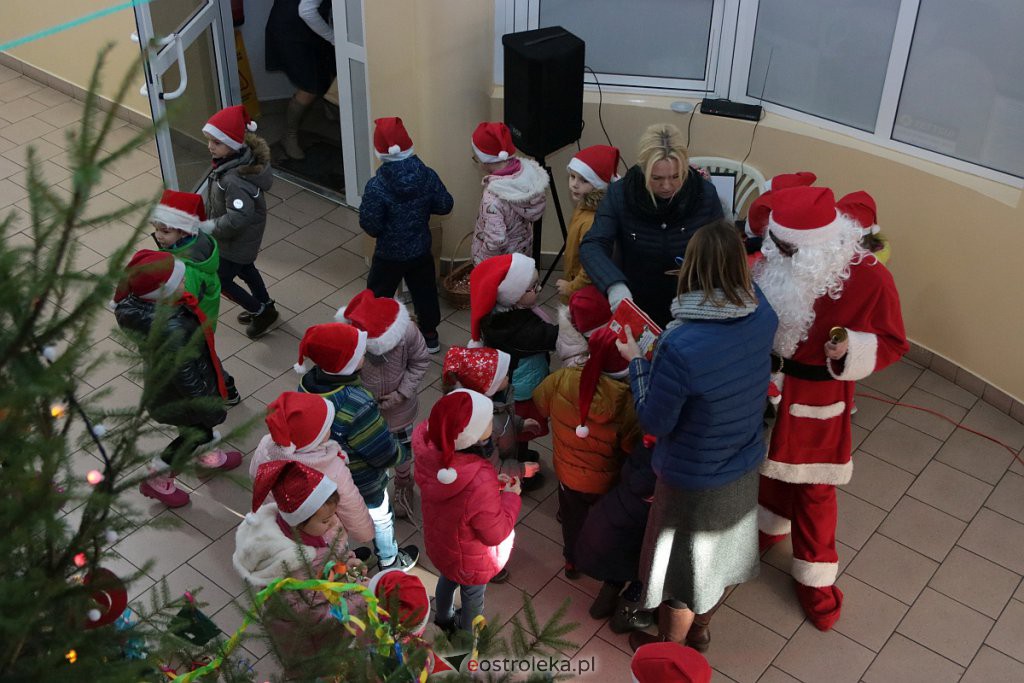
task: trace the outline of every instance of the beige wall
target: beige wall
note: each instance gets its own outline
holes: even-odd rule
[[[812,170],[839,195],[858,189],[868,190],[878,201],[880,223],[893,241],[893,256],[890,265],[900,289],[909,337],[1019,399],[1024,398],[1024,362],[1017,347],[1024,334],[1021,300],[1024,290],[1018,274],[1024,249],[1024,211],[1022,191],[771,114],[760,123],[748,162],[768,176],[784,171]],[[503,92],[492,85],[493,3],[486,0],[379,0],[366,3],[371,102],[373,116],[400,115],[406,120],[420,156],[440,173],[456,200],[456,213],[445,224],[446,254],[453,248],[453,240],[471,229],[479,196],[479,177],[468,162],[468,138],[475,124],[484,118],[501,119]],[[620,96],[606,93],[602,116],[609,134],[629,162],[635,157],[635,143],[642,129],[651,122],[670,121],[685,129],[687,117],[668,110],[672,98]],[[752,123],[697,115],[691,128],[691,154],[743,158],[750,143]],[[597,118],[596,93],[587,93],[583,145],[605,142]],[[564,169],[572,149],[549,156],[565,211],[570,212]],[[545,217],[544,250],[554,252],[561,244],[552,208]]]
[[[63,80],[83,88],[88,86],[97,53],[107,42],[114,42],[115,46],[108,56],[100,94],[112,100],[123,77],[133,65],[139,54],[138,45],[130,41],[129,36],[135,29],[135,19],[131,9],[127,9],[13,49],[8,52],[16,58]],[[0,5],[0,43],[25,36],[115,5],[114,0],[62,0],[58,2],[42,3],[38,0],[1,0]],[[142,85],[142,72],[130,91],[123,105],[148,117],[150,113],[148,101],[138,94],[138,87]]]

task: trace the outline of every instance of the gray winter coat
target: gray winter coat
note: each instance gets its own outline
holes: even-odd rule
[[[250,133],[246,135],[246,146],[240,156],[225,162],[211,172],[206,188],[204,200],[208,217],[217,223],[211,234],[217,239],[222,260],[243,264],[253,263],[258,255],[265,228],[267,210],[265,192],[271,187],[273,180],[269,147],[263,139]]]

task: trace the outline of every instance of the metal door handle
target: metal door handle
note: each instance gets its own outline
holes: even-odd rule
[[[163,93],[159,96],[165,101],[175,99],[181,96],[184,92],[187,86],[187,73],[185,63],[184,50],[181,38],[178,34],[173,34],[164,40],[175,42],[175,48],[177,52],[177,58],[179,78],[179,85],[174,91],[167,93]]]

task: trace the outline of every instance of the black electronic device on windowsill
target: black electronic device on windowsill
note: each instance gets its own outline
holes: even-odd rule
[[[739,103],[726,99],[710,99],[706,98],[701,101],[700,110],[702,114],[755,121],[760,120],[762,113],[762,106],[756,105]]]

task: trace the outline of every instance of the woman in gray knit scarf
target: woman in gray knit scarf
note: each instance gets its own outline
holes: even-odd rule
[[[627,342],[619,342],[619,349],[630,362],[630,379],[641,428],[657,440],[651,463],[658,478],[640,560],[639,575],[644,584],[643,607],[652,610],[660,605],[657,637],[636,631],[629,637],[632,648],[657,640],[682,642],[703,652],[710,643],[709,622],[729,587],[755,577],[758,571],[757,520],[758,469],[765,452],[762,421],[770,374],[770,355],[778,318],[751,279],[739,233],[733,225],[718,220],[699,229],[688,244],[679,277],[677,297],[672,305],[673,320],[659,339],[651,362],[643,358],[627,328]]]

